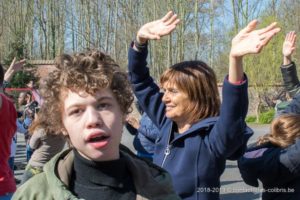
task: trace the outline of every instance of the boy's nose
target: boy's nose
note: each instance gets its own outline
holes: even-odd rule
[[[94,127],[100,126],[102,125],[102,121],[100,113],[95,109],[91,108],[92,109],[87,109],[87,125],[89,128]]]

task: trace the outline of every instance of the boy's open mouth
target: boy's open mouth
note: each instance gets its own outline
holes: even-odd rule
[[[89,139],[88,142],[99,142],[107,139],[108,138],[110,137],[108,136],[103,136],[105,135],[101,136],[97,136]]]

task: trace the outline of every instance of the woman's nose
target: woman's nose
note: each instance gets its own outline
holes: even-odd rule
[[[168,91],[167,93],[166,91],[163,95],[162,100],[164,102],[168,101],[169,99]]]

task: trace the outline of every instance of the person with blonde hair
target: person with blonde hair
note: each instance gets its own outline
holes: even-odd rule
[[[263,189],[262,198],[264,200],[284,200],[282,199],[296,200],[300,199],[300,122],[300,115],[291,113],[279,116],[273,120],[270,129],[270,133],[259,138],[257,142],[249,147],[244,155],[238,161],[238,166],[244,181],[248,184],[255,187],[260,186],[258,181],[262,182]]]

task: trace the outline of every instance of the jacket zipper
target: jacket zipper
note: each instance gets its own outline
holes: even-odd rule
[[[163,167],[166,159],[167,157],[170,153],[170,149],[172,145],[167,145],[167,146],[164,152],[164,157],[161,167]]]
[[[170,153],[170,150],[172,146],[171,142],[171,138],[173,127],[174,129],[173,125],[174,127],[174,123],[173,121],[171,127],[169,131],[168,141],[168,145],[167,145],[165,150],[164,151],[164,158],[162,162],[161,167],[163,167],[167,157]]]

